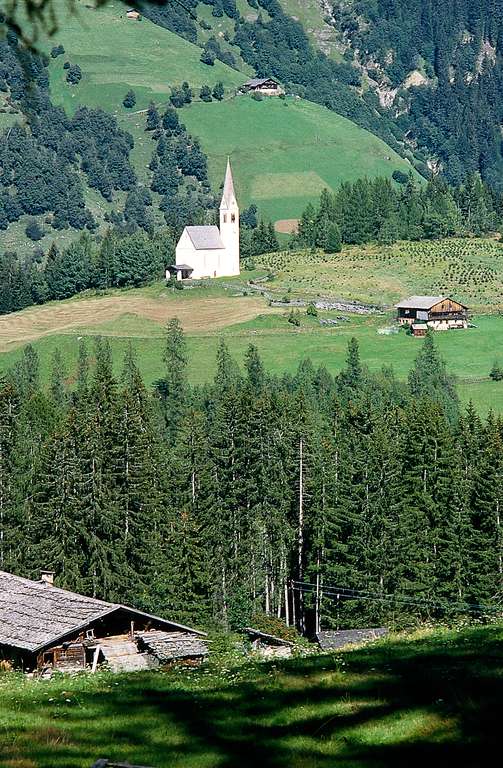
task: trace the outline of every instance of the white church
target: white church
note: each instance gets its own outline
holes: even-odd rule
[[[176,247],[176,263],[168,268],[166,272],[166,279],[175,274],[177,280],[210,278],[240,275],[239,256],[239,210],[235,194],[230,162],[228,159],[220,210],[220,229],[216,226],[186,226]]]

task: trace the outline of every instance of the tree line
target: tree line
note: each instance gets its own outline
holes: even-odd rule
[[[126,350],[120,374],[115,373],[108,341],[80,342],[77,373],[70,380],[59,350],[54,351],[49,387],[41,387],[37,353],[27,345],[17,363],[0,379],[0,568],[36,578],[41,567],[55,569],[59,585],[200,625],[244,626],[258,610],[296,624],[299,629],[411,623],[475,610],[484,616],[501,600],[503,581],[503,535],[500,511],[503,494],[503,421],[491,414],[483,421],[472,406],[460,408],[455,386],[436,350],[432,336],[427,336],[406,382],[399,381],[388,367],[371,375],[361,360],[356,339],[349,341],[345,366],[336,376],[304,359],[294,374],[270,375],[255,346],[250,345],[240,367],[220,340],[214,379],[200,388],[189,385],[187,343],[177,319],[166,327],[162,377],[149,389],[142,379],[132,346]],[[334,587],[364,591],[375,600],[337,599]],[[309,595],[290,588],[298,582],[314,585]]]
[[[38,250],[29,258],[21,262],[14,252],[5,252],[0,258],[0,315],[23,309],[34,304],[42,304],[48,301],[68,298],[87,289],[103,290],[109,288],[139,286],[163,277],[167,259],[174,249],[174,243],[170,232],[166,230],[152,235],[139,231],[130,235],[122,235],[114,230],[110,230],[99,240],[86,233],[80,239],[61,250],[53,243],[46,254]]]
[[[434,177],[427,185],[418,186],[412,177],[396,171],[393,176],[400,182],[394,185],[390,179],[378,177],[374,179],[365,178],[345,183],[334,193],[324,190],[321,194],[318,207],[308,204],[299,221],[298,233],[292,237],[291,247],[318,247],[330,252],[339,252],[342,243],[357,244],[372,242],[388,245],[402,239],[416,240],[441,238],[453,236],[480,236],[495,232],[502,226],[503,198],[482,182],[478,173],[471,176],[466,183],[457,187],[451,187],[438,177]]]

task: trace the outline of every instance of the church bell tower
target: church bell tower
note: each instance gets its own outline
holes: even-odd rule
[[[240,271],[239,260],[239,209],[235,195],[232,173],[229,159],[228,158],[222,197],[220,205],[220,235],[226,251],[225,257],[227,274],[232,275],[239,275]]]

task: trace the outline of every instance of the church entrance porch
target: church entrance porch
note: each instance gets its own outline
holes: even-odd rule
[[[184,264],[178,265],[171,265],[167,267],[166,274],[166,279],[168,280],[172,277],[176,277],[177,281],[185,280],[191,278],[193,270],[193,268],[188,265]]]

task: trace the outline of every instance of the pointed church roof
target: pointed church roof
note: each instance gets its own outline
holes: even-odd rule
[[[230,208],[232,204],[237,204],[234,188],[230,159],[228,157],[224,183],[223,192],[220,208]]]

